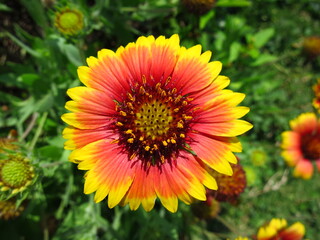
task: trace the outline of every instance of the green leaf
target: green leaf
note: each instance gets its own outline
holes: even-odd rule
[[[214,17],[215,13],[214,11],[209,11],[207,14],[203,15],[200,19],[199,26],[200,30],[204,29],[205,27],[212,18]]]
[[[246,0],[219,0],[218,2],[217,0],[216,7],[247,7],[251,6],[252,3],[250,1]]]
[[[277,60],[277,57],[269,54],[262,54],[250,65],[253,66],[257,66],[267,63],[272,62]]]
[[[5,11],[9,12],[13,10],[6,5],[2,3],[0,3],[0,11]]]
[[[53,105],[54,101],[54,97],[50,91],[49,93],[48,93],[41,99],[36,103],[34,107],[35,109],[35,111],[44,112],[50,109]]]
[[[32,86],[34,82],[40,79],[39,75],[30,73],[26,73],[21,75],[20,75],[17,80],[20,82],[21,82],[29,86]]]
[[[79,66],[83,65],[83,63],[79,49],[75,46],[71,44],[67,44],[63,38],[59,38],[58,43],[58,47],[59,47],[61,52],[66,55],[66,56],[71,63],[77,66]]]
[[[253,36],[253,43],[256,48],[260,48],[262,47],[271,39],[275,32],[274,28],[268,28],[260,31]]]
[[[238,58],[239,55],[241,50],[241,44],[237,42],[233,42],[230,47],[229,57],[228,61],[230,62],[228,63],[231,63]]]

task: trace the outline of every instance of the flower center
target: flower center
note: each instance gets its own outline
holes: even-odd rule
[[[311,160],[315,160],[320,159],[320,133],[315,133],[317,134],[310,135],[306,135],[302,137],[302,151],[305,158]]]
[[[190,124],[193,118],[195,109],[191,99],[185,96],[181,96],[175,88],[169,89],[159,83],[155,86],[151,87],[144,84],[136,84],[131,93],[128,93],[122,102],[117,102],[116,109],[118,113],[116,117],[115,128],[119,133],[119,144],[128,152],[131,159],[137,156],[144,161],[147,165],[151,164],[154,165],[163,163],[169,160],[176,159],[180,150],[185,148],[186,144],[185,138],[190,128]]]
[[[81,22],[81,17],[75,12],[71,11],[67,11],[67,12],[62,13],[59,19],[61,21],[59,21],[62,28],[67,29],[73,28],[79,24],[83,24]]]
[[[33,177],[33,168],[28,162],[28,161],[22,158],[14,157],[12,155],[12,157],[2,163],[0,167],[0,182],[2,186],[8,187],[11,189],[18,189],[27,185]]]

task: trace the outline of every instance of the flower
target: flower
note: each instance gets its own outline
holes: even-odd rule
[[[83,28],[84,24],[84,19],[83,15],[80,11],[75,9],[71,9],[68,7],[66,7],[55,13],[54,24],[57,29],[62,33],[66,35],[78,35]]]
[[[215,198],[219,201],[227,201],[232,202],[236,201],[239,196],[244,190],[246,186],[246,176],[245,172],[240,164],[232,164],[233,175],[232,176],[228,176],[215,171],[212,174],[214,178],[215,178],[217,182],[218,188],[216,191],[211,191]]]
[[[8,220],[11,219],[18,217],[24,211],[24,207],[25,206],[21,205],[17,207],[16,204],[16,200],[14,199],[9,199],[11,200],[1,201],[0,202],[0,219]]]
[[[201,15],[207,12],[213,8],[215,3],[215,0],[182,0],[182,4],[191,12],[196,14]]]
[[[317,81],[317,84],[313,85],[313,89],[315,96],[315,98],[313,100],[313,107],[314,105],[315,109],[319,110],[317,111],[320,112],[320,77]]]
[[[294,172],[294,176],[303,178],[304,179],[308,179],[312,177],[313,171],[313,161],[317,166],[317,167],[320,172],[320,122],[314,113],[303,113],[295,119],[290,121],[290,126],[293,131],[286,131],[282,133],[282,142],[281,146],[283,150],[282,152],[282,156],[289,166],[295,166]]]
[[[30,185],[35,176],[34,171],[34,167],[30,164],[30,160],[18,154],[13,155],[11,154],[4,159],[0,159],[0,183],[1,191],[6,191],[11,190],[11,194],[15,194],[22,191],[26,189],[26,187]]]
[[[312,59],[318,57],[320,54],[320,37],[316,36],[309,36],[311,37],[306,37],[303,42],[303,50],[306,55]]]
[[[16,132],[15,130],[11,130],[8,136],[9,137],[4,138],[0,138],[0,154],[3,154],[7,152],[8,151],[13,151],[18,149],[19,148],[18,145],[15,144],[16,140]]]
[[[86,59],[89,67],[81,66],[78,70],[79,78],[86,86],[72,88],[66,92],[74,100],[66,102],[66,108],[72,112],[64,114],[62,118],[69,126],[63,132],[63,137],[69,140],[65,143],[65,148],[73,151],[68,159],[77,164],[79,169],[86,170],[84,192],[88,194],[96,192],[94,200],[98,203],[108,196],[108,206],[111,208],[119,204],[124,205],[129,204],[132,210],[136,210],[141,204],[146,211],[150,211],[154,206],[157,196],[166,209],[172,212],[177,211],[178,199],[189,204],[195,199],[206,201],[205,186],[211,189],[217,189],[216,182],[207,169],[212,168],[224,174],[232,175],[232,169],[229,164],[238,162],[232,152],[241,151],[241,145],[236,136],[248,131],[252,126],[249,122],[238,120],[250,110],[246,107],[236,107],[246,95],[223,89],[230,83],[226,76],[218,76],[221,69],[221,63],[216,61],[210,62],[211,52],[201,53],[201,45],[187,49],[179,46],[179,35],[174,35],[167,39],[161,36],[156,39],[152,36],[138,38],[137,43],[130,43],[125,47],[121,47],[115,52],[105,49],[98,52],[98,58],[92,57]]]
[[[207,196],[207,200],[205,202],[201,202],[199,201],[191,205],[191,209],[194,215],[199,218],[202,219],[210,219],[216,217],[219,213],[221,208],[220,207],[220,202],[214,199],[211,194],[207,191],[206,198]]]
[[[259,228],[257,236],[257,240],[276,240],[274,239],[281,240],[301,240],[305,233],[305,228],[303,224],[299,222],[294,223],[294,224],[289,227],[287,227],[287,220],[283,219],[274,218],[268,223],[264,226]]]

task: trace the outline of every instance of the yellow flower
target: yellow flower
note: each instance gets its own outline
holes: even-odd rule
[[[84,19],[83,15],[80,11],[75,9],[71,9],[68,7],[66,7],[55,13],[54,25],[60,32],[66,35],[76,35],[80,33],[84,26]]]

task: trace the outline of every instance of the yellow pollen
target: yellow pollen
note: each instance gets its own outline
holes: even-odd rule
[[[166,146],[168,145],[166,141],[162,141],[163,145]]]
[[[135,101],[135,98],[129,93],[127,93],[128,98],[132,101]]]
[[[156,150],[158,150],[158,147],[155,143],[153,149]]]
[[[185,116],[182,117],[186,120],[191,120],[192,118],[192,116],[183,115]]]
[[[170,93],[170,95],[175,94],[177,91],[177,89],[175,88],[173,88]]]
[[[165,159],[163,155],[162,154],[160,158],[162,164],[163,163],[165,162]]]
[[[121,122],[117,122],[116,125],[119,126],[123,126],[123,125]]]
[[[185,138],[185,134],[181,133],[180,136],[181,138]]]
[[[134,110],[134,108],[131,102],[128,102],[127,105],[130,109]]]
[[[151,150],[150,149],[150,146],[146,146],[144,149],[147,151]]]
[[[174,112],[178,112],[180,109],[179,108],[175,108],[174,111]]]
[[[126,141],[129,143],[133,143],[134,141],[134,139],[132,138],[130,138]]]
[[[126,112],[122,111],[120,111],[120,115],[125,116],[127,116]]]
[[[145,88],[144,90],[143,86],[140,86],[139,92],[142,96],[145,92]]]
[[[130,129],[124,132],[127,134],[132,134],[134,132]]]
[[[176,144],[176,141],[173,139],[171,139],[171,143],[174,144]]]
[[[180,94],[175,100],[174,102],[177,103],[181,100],[182,96]]]
[[[142,136],[138,139],[141,141],[145,140],[144,139],[144,137]]]
[[[187,101],[183,101],[182,104],[184,106],[188,105],[188,102]]]
[[[179,128],[183,128],[184,127],[183,122],[181,119],[177,124],[178,129]]]

